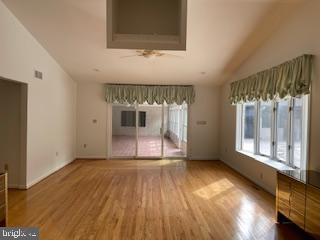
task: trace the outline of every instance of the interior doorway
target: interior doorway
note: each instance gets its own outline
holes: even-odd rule
[[[4,171],[8,172],[8,188],[24,188],[26,184],[26,158],[27,126],[27,84],[0,78],[0,153],[0,171]]]
[[[144,159],[175,158],[185,158],[187,154],[188,108],[187,104],[178,105],[174,104],[153,104],[151,105],[147,103],[141,104],[124,104],[114,103],[112,106],[112,152],[111,154],[112,158],[140,158]]]

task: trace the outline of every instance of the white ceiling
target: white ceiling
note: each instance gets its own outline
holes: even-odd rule
[[[106,0],[2,0],[22,23],[74,79],[80,81],[93,81],[115,83],[160,84],[216,84],[220,82],[226,68],[239,52],[252,32],[256,30],[259,23],[267,17],[275,1],[269,0],[188,0],[187,51],[170,51],[170,53],[183,57],[181,58],[165,56],[159,58],[147,59],[142,57],[122,58],[120,57],[135,54],[133,50],[106,49]],[[283,0],[287,5],[294,0],[290,1]],[[92,69],[99,69],[98,73]]]

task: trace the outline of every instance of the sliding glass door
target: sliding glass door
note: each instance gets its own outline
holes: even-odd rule
[[[187,153],[187,140],[188,108],[187,104],[179,105],[174,104],[170,105],[166,104],[154,104],[152,105],[146,103],[142,104],[135,104],[131,105],[127,104],[113,104],[112,113],[112,157],[117,158],[159,158],[186,157]]]
[[[112,109],[112,156],[117,157],[136,157],[136,109],[135,105],[125,104],[113,104]]]
[[[147,157],[153,157],[158,158],[162,157],[162,105],[155,104],[151,105],[147,104],[143,104],[138,106],[139,114],[138,139],[137,137],[138,150],[138,154],[137,152],[138,157],[146,158]]]

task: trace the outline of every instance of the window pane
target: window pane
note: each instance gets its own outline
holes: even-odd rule
[[[255,112],[255,107],[254,103],[245,103],[247,104],[243,104],[243,116],[242,123],[243,121],[242,128],[242,150],[249,152],[254,153],[254,132]]]
[[[146,127],[146,112],[144,111],[139,111],[139,127]]]
[[[294,100],[293,117],[293,131],[292,135],[293,149],[293,165],[299,168],[301,167],[302,152],[301,150],[302,144],[303,124],[303,100],[299,98],[295,98]]]
[[[265,156],[270,156],[271,152],[271,133],[272,113],[272,102],[261,102],[260,106],[260,110],[259,133],[259,146],[260,154],[267,155]]]
[[[121,111],[121,127],[135,127],[136,121],[136,112],[134,111]]]
[[[276,155],[278,160],[285,161],[287,160],[288,132],[288,128],[289,108],[289,100],[284,100],[277,103],[277,151]]]

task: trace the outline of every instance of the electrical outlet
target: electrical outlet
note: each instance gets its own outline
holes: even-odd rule
[[[195,123],[198,125],[207,125],[207,121],[203,120],[200,120]]]
[[[260,173],[260,179],[262,179],[263,181],[264,175],[263,177],[263,173]]]
[[[5,164],[4,167],[4,169],[6,172],[9,171],[9,167],[8,164]]]

